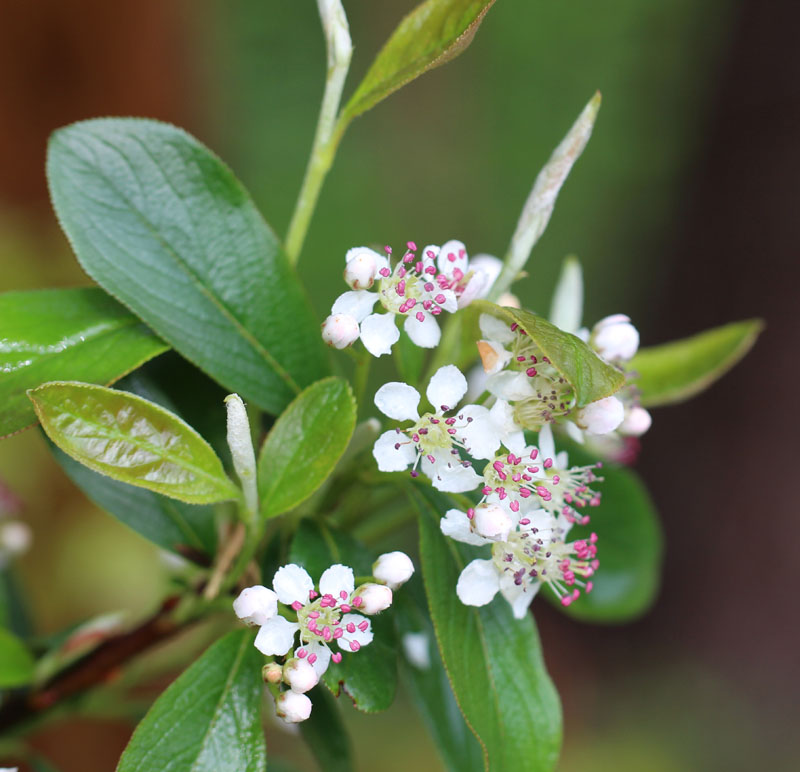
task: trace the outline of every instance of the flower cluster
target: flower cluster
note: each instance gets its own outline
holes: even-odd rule
[[[390,607],[394,591],[409,579],[414,571],[413,563],[403,552],[392,552],[380,556],[373,566],[373,581],[363,583],[356,589],[353,568],[336,563],[324,571],[317,587],[308,572],[297,564],[288,564],[278,569],[273,578],[272,589],[259,585],[243,589],[234,602],[234,611],[242,621],[259,627],[254,646],[266,656],[283,658],[282,664],[272,660],[264,666],[263,677],[274,689],[277,715],[288,723],[303,721],[310,716],[312,704],[306,693],[316,685],[331,663],[340,663],[344,653],[353,654],[373,641],[370,617]]]

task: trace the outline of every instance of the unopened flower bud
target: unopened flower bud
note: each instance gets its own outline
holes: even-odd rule
[[[518,297],[512,293],[506,292],[501,294],[497,300],[497,305],[504,307],[508,307],[517,309],[521,309],[521,303]]]
[[[619,432],[624,435],[637,437],[642,435],[648,431],[652,423],[652,418],[647,410],[639,406],[633,406],[627,413],[624,419],[618,428]]]
[[[639,334],[626,315],[616,314],[603,319],[595,325],[589,342],[599,355],[608,361],[628,361],[635,355],[639,345]]]
[[[356,318],[348,314],[336,314],[328,317],[322,325],[322,338],[329,345],[337,349],[343,349],[351,345],[359,338],[359,326]]]
[[[276,714],[287,723],[298,723],[307,720],[310,716],[312,708],[311,700],[304,694],[290,690],[281,693],[276,702]]]
[[[395,590],[401,586],[410,579],[414,572],[414,567],[412,561],[405,553],[398,551],[382,554],[373,565],[373,576],[380,582]]]
[[[238,394],[230,394],[225,399],[227,411],[227,440],[231,453],[235,471],[240,480],[248,509],[252,514],[258,510],[258,500],[256,478],[256,463],[249,420],[244,403]]]
[[[364,248],[355,248],[348,251],[346,258],[347,262],[344,272],[344,280],[353,290],[367,290],[373,286],[378,270],[378,260],[380,256],[370,249]]]
[[[589,432],[601,435],[614,431],[622,422],[625,416],[625,409],[623,403],[617,398],[612,396],[595,401],[577,411],[576,421],[579,426]]]
[[[355,595],[361,597],[361,603],[358,608],[359,612],[369,615],[373,615],[381,612],[390,607],[392,603],[393,593],[391,588],[385,585],[373,583],[368,583],[361,586],[356,590]]]
[[[283,679],[290,687],[293,692],[300,693],[305,693],[314,687],[319,682],[319,677],[313,666],[305,659],[292,658],[285,665],[283,671]]]
[[[275,592],[261,585],[257,585],[243,589],[232,605],[237,617],[248,624],[261,626],[266,624],[277,612],[277,605],[278,597]]]
[[[273,684],[279,683],[283,677],[283,667],[275,662],[269,662],[262,667],[262,677],[265,682]]]
[[[30,546],[32,539],[31,530],[27,524],[19,521],[10,521],[0,525],[0,551],[4,551],[10,555],[18,555],[27,551]]]
[[[474,510],[474,514],[472,518],[472,527],[475,532],[486,538],[499,541],[506,541],[514,524],[508,513],[500,506],[493,504],[480,504]]]

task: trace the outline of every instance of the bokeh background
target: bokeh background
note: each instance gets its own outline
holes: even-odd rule
[[[603,91],[604,101],[594,136],[563,191],[549,229],[534,252],[528,279],[516,286],[526,305],[546,312],[561,258],[574,252],[583,262],[587,287],[586,322],[619,311],[631,315],[649,345],[736,319],[762,315],[769,324],[756,349],[730,376],[688,405],[658,410],[638,464],[660,508],[666,540],[663,590],[649,615],[624,627],[596,627],[571,622],[541,602],[534,605],[549,666],[566,709],[563,771],[798,770],[797,720],[800,629],[794,592],[799,534],[794,482],[799,326],[795,323],[800,222],[796,212],[800,171],[800,60],[795,53],[800,6],[791,0],[664,0],[644,3],[639,0],[498,0],[466,55],[407,87],[352,125],[325,188],[300,265],[320,318],[327,312],[347,247],[364,243],[465,241],[471,252],[503,253],[535,174],[595,89]],[[57,227],[48,202],[44,172],[45,141],[52,130],[74,120],[103,115],[143,115],[178,123],[214,148],[243,179],[278,234],[286,229],[311,143],[324,71],[323,43],[313,0],[36,0],[1,0],[0,13],[0,290],[88,284]],[[133,615],[149,612],[165,590],[169,573],[154,548],[85,501],[50,459],[37,430],[0,442],[0,476],[22,502],[35,536],[35,548],[17,565],[17,579],[29,595],[28,615],[39,632],[51,632],[95,614],[127,607]],[[403,697],[387,715],[368,719],[347,708],[361,770],[439,770],[434,747]],[[35,742],[63,772],[112,770],[132,726],[125,718],[85,718],[42,731]],[[356,46],[350,83],[351,90],[412,0],[380,2],[345,1]],[[270,726],[270,752],[296,761],[297,769],[315,769],[292,736]]]

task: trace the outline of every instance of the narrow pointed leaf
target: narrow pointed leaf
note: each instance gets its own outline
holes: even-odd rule
[[[641,402],[645,407],[657,406],[681,402],[703,391],[721,377],[743,358],[754,344],[764,325],[759,318],[732,323],[706,331],[692,337],[661,345],[641,349],[630,363],[629,369],[639,374],[636,383],[641,392]]]
[[[355,428],[356,412],[355,401],[349,386],[342,378],[328,378],[314,384],[296,398],[274,424],[261,449],[258,464],[258,483],[262,516],[270,519],[295,507],[314,493],[327,478],[344,452]]]
[[[7,629],[0,627],[0,690],[25,685],[32,680],[34,672],[34,659],[23,642]]]
[[[34,423],[37,418],[25,391],[48,381],[71,379],[107,386],[151,358],[167,350],[168,346],[135,316],[99,288],[73,288],[0,294],[0,403],[3,407],[0,416],[0,436],[9,435]]]
[[[247,629],[229,633],[214,644],[159,697],[137,728],[117,767],[117,772],[262,772],[266,770],[266,750],[260,715],[263,687],[260,670],[264,659],[253,645],[253,633]]]
[[[583,311],[583,281],[581,265],[575,256],[565,258],[558,283],[553,296],[549,318],[552,324],[564,331],[576,334],[581,326]]]
[[[310,695],[313,705],[311,717],[299,725],[300,733],[316,759],[320,768],[326,772],[351,772],[355,769],[352,744],[346,727],[339,712],[339,708],[335,699],[324,687],[317,687]]]
[[[343,110],[343,122],[348,122],[369,109],[395,91],[424,73],[453,59],[465,50],[472,41],[483,19],[496,0],[428,0],[419,5],[403,19],[377,56],[363,80]]]
[[[447,539],[440,531],[439,520],[453,500],[427,487],[418,486],[409,492],[419,511],[421,559],[426,592],[440,652],[459,706],[469,726],[483,747],[486,772],[517,772],[523,759],[528,772],[544,772],[555,767],[561,739],[561,715],[558,697],[544,666],[539,639],[531,616],[516,621],[505,599],[498,596],[489,605],[479,608],[464,606],[454,590],[461,570],[472,557],[489,557],[485,553]]]
[[[54,209],[83,269],[101,286],[125,304],[177,350],[226,387],[276,415],[297,392],[326,373],[326,362],[318,327],[300,285],[274,235],[231,170],[192,136],[170,125],[143,119],[97,119],[74,124],[54,132],[48,150],[47,172]]]
[[[238,490],[225,474],[220,460],[202,437],[178,417],[158,405],[128,393],[98,386],[73,382],[52,382],[28,392],[47,436],[65,453],[96,472],[188,503],[205,504],[238,498]]]
[[[510,323],[518,323],[551,361],[556,368],[574,388],[577,402],[579,407],[615,393],[625,384],[625,374],[601,359],[582,341],[574,335],[560,329],[545,319],[529,311],[499,306],[482,301],[476,301],[476,305],[482,310]]]

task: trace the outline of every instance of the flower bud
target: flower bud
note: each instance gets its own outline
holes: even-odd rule
[[[287,723],[298,723],[307,720],[310,716],[312,708],[311,700],[304,694],[290,690],[281,693],[276,702],[276,714]]]
[[[499,541],[506,541],[514,524],[509,514],[501,506],[494,504],[480,504],[475,508],[472,520],[472,528],[478,534],[488,539]]]
[[[348,251],[346,258],[347,262],[344,272],[345,281],[353,290],[367,290],[373,286],[378,269],[378,255],[372,250],[365,248],[356,248]]]
[[[337,349],[343,349],[351,345],[358,339],[360,334],[358,322],[355,317],[348,314],[337,314],[327,317],[322,326],[322,338],[329,345]]]
[[[319,676],[312,665],[305,659],[292,658],[285,665],[283,669],[283,679],[290,687],[293,692],[300,693],[305,693],[314,687],[319,682]]]
[[[589,432],[600,435],[612,432],[622,423],[625,415],[625,409],[623,404],[618,398],[611,396],[596,401],[577,411],[576,421],[579,426]]]
[[[599,355],[608,361],[628,361],[635,355],[639,345],[639,334],[626,315],[616,314],[603,319],[595,325],[590,340],[591,345]]]
[[[19,521],[10,521],[0,525],[0,551],[4,551],[10,555],[18,555],[27,551],[30,546],[32,539],[31,530],[27,524]]]
[[[633,406],[627,413],[618,430],[622,435],[637,437],[642,435],[648,431],[652,423],[652,418],[647,410],[639,406]]]
[[[262,667],[262,677],[265,682],[273,684],[279,683],[283,677],[283,667],[275,662],[269,662]]]
[[[261,585],[257,585],[243,589],[232,605],[237,617],[248,624],[262,626],[277,613],[277,605],[278,597],[275,592]]]
[[[373,565],[373,576],[380,582],[395,590],[401,586],[410,579],[414,572],[413,563],[405,553],[398,551],[382,554]]]
[[[361,597],[361,603],[358,608],[359,612],[369,615],[373,615],[381,612],[390,607],[392,603],[393,593],[391,588],[385,585],[373,583],[368,583],[361,586],[355,591],[355,595]]]
[[[497,305],[504,307],[508,307],[517,309],[521,309],[521,302],[517,296],[509,292],[502,293],[497,300]]]

